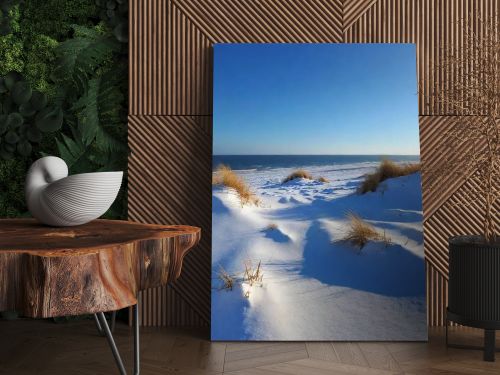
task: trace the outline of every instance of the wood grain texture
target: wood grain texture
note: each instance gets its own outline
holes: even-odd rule
[[[428,98],[448,77],[434,68],[442,53],[443,45],[460,50],[465,38],[459,21],[470,16],[490,17],[499,14],[500,4],[497,0],[339,0],[261,0],[249,1],[227,0],[132,0],[130,22],[130,112],[131,116],[129,125],[132,150],[130,182],[136,189],[129,204],[130,216],[134,220],[160,223],[191,222],[209,231],[210,197],[206,191],[210,177],[208,172],[199,170],[200,176],[196,184],[187,176],[192,176],[194,164],[204,165],[211,158],[206,153],[211,143],[212,85],[212,43],[344,42],[349,43],[416,43],[417,73],[420,84],[419,105],[422,156],[429,165],[440,161],[436,148],[449,122],[445,115],[453,115],[447,108]],[[447,261],[447,235],[463,231],[476,232],[481,219],[481,207],[472,205],[459,211],[452,202],[467,199],[467,190],[473,188],[473,182],[449,178],[441,182],[443,189],[431,193],[427,188],[424,174],[424,229],[428,287],[429,325],[443,324],[446,299]],[[206,237],[202,242],[202,249],[192,259],[184,275],[174,286],[142,294],[148,324],[209,324],[210,242]],[[155,169],[154,176],[145,176],[146,161],[166,164]],[[187,201],[192,198],[197,210],[192,212],[182,211],[179,199]],[[199,151],[192,145],[203,140],[205,146]],[[172,176],[182,178],[177,184]]]
[[[175,281],[180,275],[184,256],[200,240],[200,229],[195,227],[151,225],[123,221],[105,220],[95,220],[83,226],[54,228],[42,225],[32,219],[1,219],[0,227],[0,311],[15,310],[27,317],[41,318],[83,314],[116,310],[133,305],[137,302],[136,297],[138,291]]]

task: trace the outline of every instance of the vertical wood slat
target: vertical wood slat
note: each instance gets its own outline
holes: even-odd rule
[[[426,272],[427,294],[427,317],[429,326],[444,326],[446,322],[445,316],[448,299],[448,282],[446,278],[428,262],[426,262]],[[454,323],[449,325],[455,325]]]

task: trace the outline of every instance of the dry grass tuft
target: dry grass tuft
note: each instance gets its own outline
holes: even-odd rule
[[[222,284],[221,289],[226,290],[232,290],[235,282],[235,278],[225,271],[225,269],[221,266],[219,266],[219,270],[218,277],[222,282]]]
[[[313,178],[311,174],[307,171],[302,169],[298,169],[285,178],[282,182],[283,183],[287,183],[285,182],[291,181],[295,179],[301,178],[308,179],[312,180]]]
[[[330,181],[326,178],[322,176],[318,178],[318,181],[322,183],[329,183]]]
[[[276,230],[278,229],[278,225],[274,223],[270,223],[270,224],[266,226],[265,230],[269,230],[271,231]]]
[[[379,241],[383,242],[383,243],[385,247],[389,247],[389,246],[393,245],[392,239],[386,234],[385,229],[382,234],[379,237]]]
[[[381,234],[370,224],[365,221],[359,216],[354,213],[350,212],[346,214],[349,221],[349,228],[345,236],[340,241],[346,241],[357,247],[361,250],[369,241],[379,241],[383,242],[386,247],[392,244],[391,238],[386,235],[385,231]]]
[[[262,284],[263,274],[261,268],[261,262],[260,260],[256,268],[254,268],[252,262],[249,260],[245,262],[245,270],[243,278],[243,283],[246,283],[250,288],[255,284],[259,286],[264,285]],[[247,289],[244,293],[244,297],[249,298],[250,296],[250,289]]]
[[[245,271],[243,279],[243,281],[247,283],[251,286],[255,284],[263,285],[262,284],[263,274],[261,270],[261,262],[260,260],[256,268],[254,268],[251,261],[246,261],[245,264]]]
[[[342,241],[347,241],[361,249],[371,240],[376,240],[379,238],[379,234],[373,226],[366,222],[360,217],[351,212],[346,215],[349,220],[349,228],[346,234],[342,239]]]
[[[375,192],[380,183],[387,179],[409,175],[420,171],[421,167],[420,163],[414,163],[398,164],[386,159],[387,160],[383,160],[375,172],[370,174],[366,175],[364,180],[358,189],[358,193],[363,194],[369,192]]]
[[[259,205],[259,200],[251,190],[242,177],[233,172],[230,167],[224,165],[220,165],[216,170],[216,171],[212,178],[212,185],[221,185],[230,188],[234,189],[237,193],[240,199],[241,205],[250,204]]]

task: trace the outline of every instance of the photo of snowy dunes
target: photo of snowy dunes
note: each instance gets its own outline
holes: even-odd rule
[[[389,160],[402,167],[418,164],[418,156],[392,157],[381,162],[373,160],[381,157],[320,157],[302,156],[304,160],[318,159],[316,165],[298,165],[294,167],[267,167],[253,162],[255,169],[231,170],[230,165],[244,164],[262,157],[214,156],[215,167],[213,176],[212,335],[213,339],[236,340],[353,340],[421,340],[427,339],[420,175],[418,169],[407,175],[385,179],[372,191],[361,193],[360,188],[369,176],[376,175],[381,165]],[[222,180],[222,174],[229,172],[246,185],[254,200],[243,200],[236,189]],[[283,182],[297,170],[309,173]],[[269,157],[273,164],[279,164],[275,159],[297,159],[301,157]],[[328,164],[337,158],[340,162]]]
[[[213,48],[213,125],[212,192],[211,340],[296,341],[427,341],[426,293],[415,46],[411,44],[215,44]]]

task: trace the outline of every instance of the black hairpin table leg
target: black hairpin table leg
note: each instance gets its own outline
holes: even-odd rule
[[[105,333],[98,319],[96,314],[94,314],[94,318],[99,335],[103,336],[104,338],[105,334]],[[110,329],[111,333],[114,333],[116,322],[116,311],[113,311],[111,317],[110,322],[111,320],[111,325]]]
[[[112,351],[112,353],[121,375],[128,375],[124,365],[118,349],[114,340],[113,335],[108,324],[104,313],[100,312],[95,314],[96,323],[98,326],[98,330],[103,331]],[[138,303],[132,307],[133,315],[134,343],[134,375],[140,375],[140,353],[139,330],[139,322]]]

